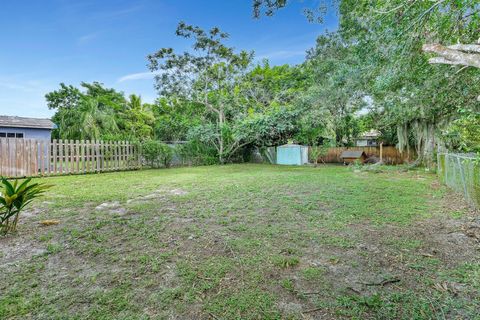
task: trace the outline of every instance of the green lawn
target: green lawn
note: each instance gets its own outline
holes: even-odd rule
[[[42,180],[56,185],[20,223],[18,233],[0,240],[0,319],[349,319],[480,319],[480,263],[475,241],[461,232],[471,213],[459,198],[437,184],[434,174],[389,170],[384,173],[357,172],[342,166],[286,167],[252,164],[156,170],[49,178]],[[42,226],[39,222],[45,219],[59,219],[59,225]]]

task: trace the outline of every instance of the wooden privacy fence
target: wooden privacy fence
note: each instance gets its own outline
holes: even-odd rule
[[[380,147],[335,147],[329,149],[326,156],[322,160],[327,163],[342,163],[343,161],[340,157],[343,151],[348,150],[363,151],[370,157],[374,156],[380,158]],[[396,147],[392,146],[384,146],[382,151],[383,155],[383,162],[387,164],[402,164],[411,160],[414,159],[414,154],[405,152],[401,153]]]
[[[52,140],[54,141],[12,138],[0,138],[0,176],[13,178],[20,177],[78,174],[126,170],[132,170],[140,168],[141,164],[140,152],[137,146],[126,141]]]

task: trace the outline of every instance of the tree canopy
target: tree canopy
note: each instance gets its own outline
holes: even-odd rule
[[[58,126],[54,131],[54,136],[61,139],[108,140],[131,140],[135,141],[148,139],[153,136],[153,128],[155,121],[153,113],[154,106],[142,103],[140,96],[132,95],[127,99],[122,92],[118,92],[114,89],[106,88],[99,82],[90,83],[81,82],[81,88],[77,88],[71,85],[60,84],[60,88],[46,95],[48,108],[56,110],[53,120]]]
[[[79,88],[63,84],[46,96],[49,108],[57,110],[54,119],[57,124],[56,136],[65,139],[111,139],[185,141],[209,163],[241,160],[243,154],[252,148],[279,145],[291,141],[312,145],[352,146],[363,131],[378,130],[384,143],[398,146],[401,151],[418,154],[418,163],[431,164],[435,150],[442,148],[465,152],[480,152],[480,81],[478,32],[480,28],[480,5],[474,0],[451,0],[417,1],[390,0],[373,2],[368,0],[304,1],[308,20],[320,22],[330,8],[337,11],[340,25],[336,31],[321,34],[306,55],[305,61],[297,65],[272,66],[268,59],[254,64],[254,53],[228,47],[229,35],[216,26],[208,30],[182,22],[177,26],[176,35],[191,43],[191,51],[179,52],[171,48],[162,48],[147,57],[149,70],[156,72],[155,85],[159,97],[154,104],[146,104],[136,95],[129,96],[98,83],[82,83]],[[255,17],[270,16],[294,1],[254,0],[252,4]]]

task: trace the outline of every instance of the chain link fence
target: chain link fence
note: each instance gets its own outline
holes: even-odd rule
[[[473,206],[480,210],[480,160],[473,154],[464,154],[442,153],[438,153],[438,174],[442,182],[457,192],[464,194],[465,199]]]

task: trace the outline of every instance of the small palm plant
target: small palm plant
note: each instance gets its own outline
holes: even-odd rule
[[[22,210],[37,197],[44,193],[46,189],[50,188],[52,186],[38,183],[31,183],[31,178],[25,180],[20,184],[18,179],[11,183],[5,178],[1,177],[0,180],[0,233],[5,234],[16,231],[16,227],[19,219],[19,215]]]

